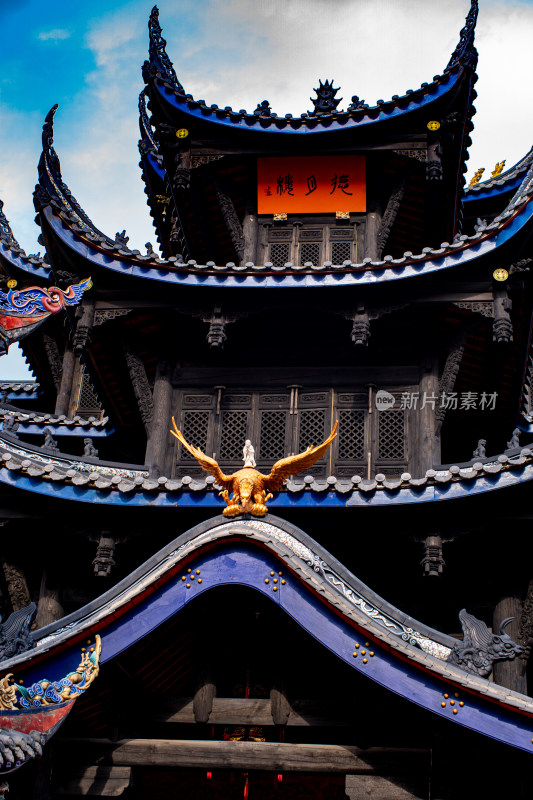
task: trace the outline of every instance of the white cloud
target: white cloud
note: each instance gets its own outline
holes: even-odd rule
[[[205,102],[251,110],[267,97],[278,114],[308,111],[318,78],[334,79],[345,108],[354,93],[370,103],[416,88],[444,69],[455,46],[470,4],[469,0],[442,0],[438,3],[416,0],[255,0],[181,0],[178,9],[174,0],[160,0],[160,17],[168,53],[186,90]],[[98,227],[110,235],[126,227],[131,245],[143,251],[145,241],[156,242],[139,168],[137,96],[143,85],[140,70],[148,50],[146,3],[135,0],[122,9],[113,10],[94,22],[78,45],[91,49],[95,66],[73,97],[64,97],[55,121],[55,140],[66,183]],[[532,110],[525,93],[533,78],[530,43],[533,39],[533,3],[520,0],[485,0],[480,10],[475,40],[480,54],[477,107],[469,173],[484,165],[489,175],[495,162],[505,158],[509,167],[526,153],[533,140]],[[3,108],[0,136],[0,193],[16,236],[28,251],[39,249],[30,196],[36,179],[42,118]],[[61,70],[56,89],[61,100]]]
[[[28,364],[20,348],[18,343],[11,345],[7,354],[3,355],[0,359],[0,380],[5,381],[16,380],[27,381],[31,381],[35,380],[35,376],[29,368]]]
[[[67,39],[71,37],[71,32],[65,29],[54,29],[47,31],[41,31],[37,36],[38,39],[42,41],[58,41]]]

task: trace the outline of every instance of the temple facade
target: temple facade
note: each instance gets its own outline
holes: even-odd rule
[[[1,501],[0,778],[11,800],[92,797],[282,800],[409,800],[531,796],[533,589],[530,495],[533,472],[533,290],[533,150],[507,171],[498,163],[489,179],[464,185],[475,98],[477,0],[473,0],[457,45],[442,73],[416,89],[370,105],[356,96],[342,102],[333,81],[320,79],[308,114],[279,116],[262,98],[252,112],[207,104],[189,94],[176,75],[155,8],[149,18],[149,49],[139,101],[140,165],[160,253],[129,249],[126,229],[113,235],[98,230],[68,189],[53,142],[54,107],[46,117],[34,201],[45,257],[25,255],[0,207],[0,350],[18,340],[37,382],[0,382],[0,497]]]

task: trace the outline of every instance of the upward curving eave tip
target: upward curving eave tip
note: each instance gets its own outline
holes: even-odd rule
[[[143,66],[143,78],[147,84],[150,78],[158,77],[170,84],[177,92],[184,93],[183,88],[177,77],[172,63],[166,51],[166,41],[162,35],[162,29],[159,19],[159,10],[157,5],[154,5],[150,14],[148,22],[149,40],[149,59]]]
[[[479,4],[478,0],[471,0],[470,9],[466,18],[465,24],[461,30],[459,41],[447,65],[446,70],[451,69],[459,64],[470,67],[474,70],[477,66],[478,54],[474,44],[475,36],[475,31],[479,9]]]

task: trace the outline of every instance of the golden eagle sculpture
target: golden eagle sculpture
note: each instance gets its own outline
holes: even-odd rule
[[[255,516],[264,516],[268,510],[266,502],[273,497],[272,492],[280,490],[287,478],[310,468],[326,451],[337,434],[338,421],[337,420],[330,435],[321,445],[308,447],[303,453],[286,457],[277,461],[273,466],[269,475],[265,475],[253,468],[246,466],[231,475],[225,475],[221,470],[216,460],[206,455],[199,449],[189,444],[178,429],[172,416],[173,430],[170,431],[199,463],[203,469],[215,477],[217,485],[222,487],[220,494],[227,503],[222,513],[227,517],[234,517],[247,512]],[[230,490],[233,494],[230,500],[229,494]]]

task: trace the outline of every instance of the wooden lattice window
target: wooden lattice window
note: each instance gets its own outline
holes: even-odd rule
[[[76,409],[76,414],[83,417],[93,416],[99,419],[102,415],[103,411],[100,401],[90,377],[84,368],[83,370]]]
[[[290,390],[278,393],[225,391],[219,398],[215,392],[183,392],[178,417],[186,439],[218,460],[227,472],[242,467],[242,449],[246,438],[253,442],[258,468],[268,471],[275,461],[291,453],[301,452],[309,446],[319,444],[327,437],[335,419],[339,420],[338,435],[329,451],[308,472],[317,478],[333,474],[340,478],[349,478],[354,475],[367,476],[369,462],[372,473],[399,474],[407,468],[407,412],[399,407],[399,393],[394,395],[398,401],[395,408],[383,411],[369,410],[366,392],[345,392],[329,389],[315,392],[301,391],[291,408]],[[177,475],[201,476],[203,472],[183,448],[177,447]]]
[[[356,227],[352,225],[342,225],[338,227],[333,223],[329,222],[325,223],[303,225],[299,223],[293,225],[289,222],[282,227],[273,227],[269,224],[264,230],[264,260],[280,267],[289,262],[301,266],[308,264],[317,266],[329,260],[335,265],[342,265],[345,261],[357,262],[357,248]]]

